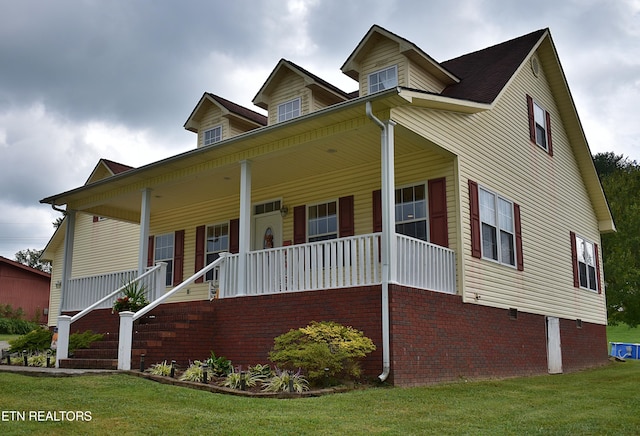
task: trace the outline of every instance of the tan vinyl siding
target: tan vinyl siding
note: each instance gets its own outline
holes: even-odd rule
[[[441,82],[436,79],[430,74],[414,63],[409,61],[408,66],[408,81],[406,86],[410,88],[415,89],[438,93],[440,93],[444,88]]]
[[[56,283],[61,282],[64,262],[64,256],[63,243],[55,251],[52,262],[52,273],[50,285],[49,311],[48,322],[48,326],[56,326],[57,322],[58,314],[60,307],[61,288],[56,287]]]
[[[572,265],[569,232],[573,231],[601,245],[597,220],[556,106],[543,72],[536,79],[526,66],[516,76],[493,110],[473,115],[456,115],[444,112],[405,108],[393,110],[393,118],[459,155],[460,204],[464,242],[463,247],[464,301],[470,302],[571,319],[578,318],[588,322],[606,324],[605,296],[573,287]],[[521,209],[524,262],[524,271],[471,257],[470,244],[469,199],[467,185],[468,178],[519,204]],[[529,141],[526,98],[528,92],[551,113],[554,157]]]
[[[337,200],[342,196],[354,195],[354,221],[356,234],[367,234],[373,232],[372,203],[372,193],[380,188],[380,164],[363,164],[346,170],[331,172],[265,188],[254,186],[252,190],[252,204],[279,199],[289,208],[289,214],[283,219],[283,241],[293,241],[293,208],[297,206]],[[157,235],[168,233],[177,230],[185,230],[185,241],[184,278],[189,277],[195,271],[195,231],[198,226],[224,222],[239,217],[239,202],[237,197],[230,197],[215,201],[207,201],[188,207],[175,210],[152,218],[151,233]],[[449,213],[449,232],[450,248],[456,249],[455,186],[453,162],[451,158],[424,150],[426,151],[396,156],[396,182],[398,186],[412,184],[425,183],[430,179],[447,177],[447,198]],[[189,286],[189,293],[183,292],[173,297],[170,301],[187,301],[207,298],[208,285],[205,283]]]
[[[87,276],[131,269],[136,269],[138,264],[139,225],[109,219],[93,222],[93,216],[85,214],[78,213],[76,219],[72,272],[72,278]]]
[[[222,112],[220,108],[212,104],[211,103],[202,117],[198,131],[197,140],[198,142],[197,147],[202,147],[204,139],[204,132],[218,126],[222,126],[222,139],[226,139],[232,136],[230,131],[229,120],[225,117],[222,116]]]
[[[297,98],[301,98],[300,110],[300,114],[303,115],[310,113],[312,104],[311,91],[305,87],[304,79],[299,75],[291,71],[287,71],[278,82],[269,99],[269,125],[274,124],[278,122],[278,105]]]
[[[369,95],[368,75],[372,73],[397,64],[398,80],[398,86],[407,86],[407,61],[406,57],[399,53],[399,47],[397,43],[387,39],[384,39],[367,53],[366,57],[361,61],[360,80],[360,96]]]

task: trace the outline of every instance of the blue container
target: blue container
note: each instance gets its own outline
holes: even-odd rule
[[[640,359],[640,344],[612,342],[611,345],[611,356],[626,359],[628,358],[633,359]]]

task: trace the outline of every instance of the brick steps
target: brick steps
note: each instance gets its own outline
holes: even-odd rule
[[[189,339],[194,331],[211,331],[213,307],[206,304],[189,306],[169,304],[154,309],[151,314],[143,317],[134,323],[132,343],[131,368],[139,368],[141,357],[144,353],[146,367],[164,360],[180,360],[180,356],[190,353],[194,343]],[[60,367],[67,368],[110,369],[117,369],[118,345],[118,332],[110,332],[105,334],[104,339],[94,343],[87,349],[81,349],[75,350],[74,355],[69,358],[60,361]],[[195,356],[186,359],[200,359],[206,356],[200,356],[201,352],[196,352]]]

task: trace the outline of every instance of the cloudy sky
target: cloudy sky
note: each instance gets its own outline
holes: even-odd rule
[[[39,204],[39,199],[83,185],[100,157],[137,167],[195,147],[195,135],[182,127],[203,92],[209,91],[256,110],[251,101],[279,59],[287,58],[348,92],[357,89],[356,84],[338,70],[373,23],[411,40],[439,62],[546,27],[550,28],[593,154],[610,151],[640,160],[640,0],[539,0],[533,3],[507,0],[269,0],[109,0],[0,0],[0,211],[0,255],[12,259],[17,251],[28,248],[43,249],[53,232],[52,223],[58,215],[48,206]]]

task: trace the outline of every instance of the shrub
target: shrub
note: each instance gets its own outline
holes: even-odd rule
[[[360,331],[334,322],[313,322],[305,327],[290,331],[275,338],[275,345],[270,354],[271,361],[290,371],[300,367],[312,382],[318,382],[326,376],[339,379],[360,377],[361,371],[359,360],[377,348],[372,341]]]
[[[93,333],[90,329],[82,333],[74,333],[70,335],[69,340],[69,352],[72,352],[77,349],[85,349],[90,347],[91,343],[102,340],[105,335]]]
[[[250,371],[243,374],[240,370],[237,371],[232,369],[232,370],[226,377],[222,384],[223,386],[235,389],[241,389],[241,383],[243,375],[246,387],[253,387],[260,383],[264,381],[266,377],[260,373],[254,373]]]
[[[52,332],[46,329],[39,327],[20,337],[9,341],[10,347],[9,352],[21,352],[26,350],[32,353],[38,351],[43,351],[51,348]]]
[[[223,356],[217,357],[212,350],[210,356],[206,361],[207,364],[211,371],[213,375],[218,376],[225,376],[233,371],[232,362]]]
[[[171,372],[171,364],[168,364],[166,360],[161,363],[157,363],[152,365],[151,366],[148,370],[149,373],[154,375],[169,376]]]
[[[204,377],[204,368],[199,360],[195,360],[183,373],[180,377],[179,380],[185,381],[202,382]],[[208,368],[207,371],[208,376],[212,375],[211,371]]]
[[[20,307],[14,310],[10,304],[0,304],[0,318],[19,320],[23,318],[24,312],[22,308]]]
[[[7,334],[17,334],[22,335],[27,333],[37,328],[39,324],[15,318],[8,318],[0,317],[0,333]]]
[[[29,356],[27,362],[28,362],[28,366],[35,367],[46,367],[46,355],[42,354],[37,354],[35,355]]]
[[[301,374],[300,369],[296,372],[282,371],[276,367],[275,370],[276,374],[270,378],[263,388],[263,391],[270,392],[274,392],[289,391],[291,387],[296,392],[300,393],[309,389],[308,382]]]

